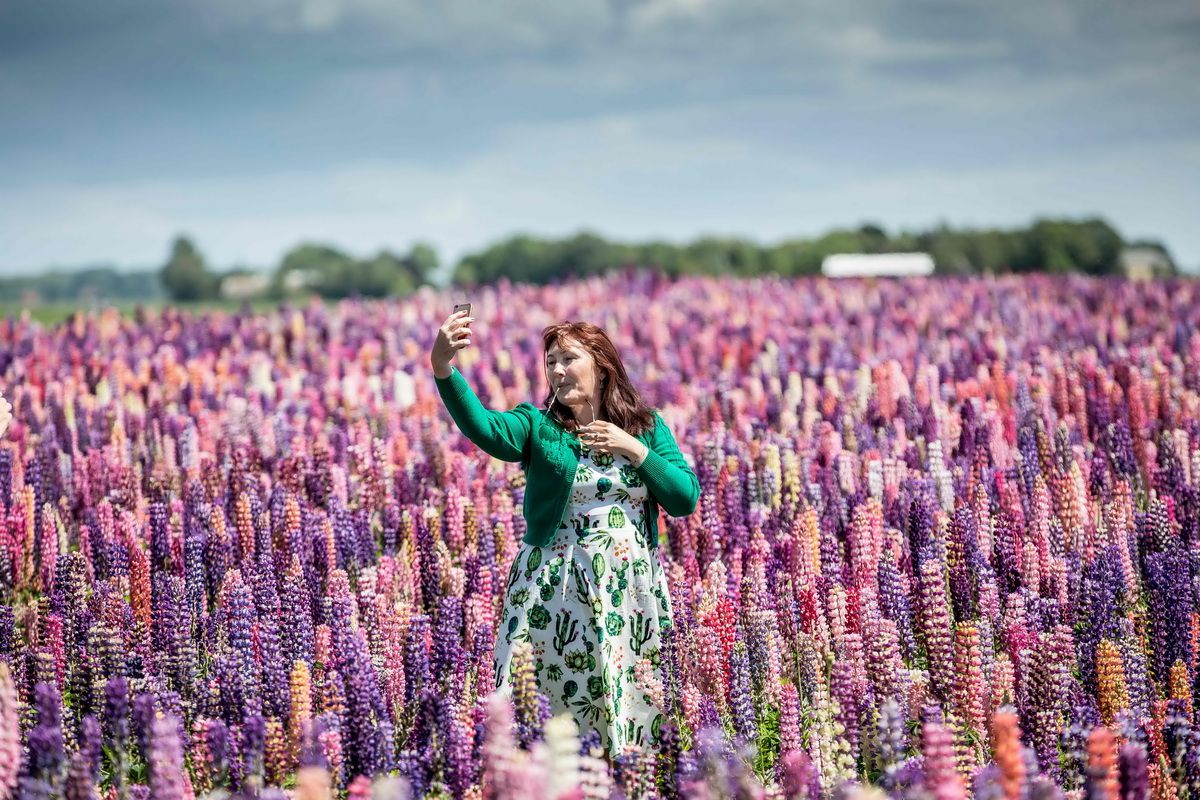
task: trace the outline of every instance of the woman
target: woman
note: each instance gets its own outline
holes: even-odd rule
[[[655,702],[660,631],[671,624],[667,585],[657,557],[659,507],[674,517],[694,512],[700,487],[663,419],[640,400],[610,339],[599,327],[586,323],[563,323],[543,330],[546,375],[550,391],[543,409],[526,402],[504,413],[486,409],[450,362],[456,352],[472,343],[467,310],[450,315],[439,329],[430,357],[437,386],[452,419],[471,441],[496,458],[521,463],[527,477],[523,512],[528,530],[508,576],[494,653],[495,687],[510,694],[512,653],[519,641],[531,643],[539,689],[548,697],[554,714],[570,711],[583,731],[596,728],[608,753],[616,756],[629,746],[646,748],[656,741],[665,715]]]

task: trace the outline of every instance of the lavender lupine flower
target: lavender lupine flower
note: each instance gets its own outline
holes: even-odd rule
[[[133,700],[131,712],[132,730],[143,761],[148,761],[150,756],[150,748],[153,722],[158,712],[156,699],[153,694],[143,693],[136,696]]]
[[[15,622],[14,611],[12,607],[7,605],[0,605],[0,657],[10,657],[13,653]],[[0,551],[0,570],[5,569],[9,559]],[[0,581],[0,586],[6,585]]]
[[[904,719],[899,705],[895,699],[888,698],[880,705],[874,733],[872,752],[875,761],[874,765],[880,776],[880,783],[883,788],[890,789],[895,786],[895,776],[905,757],[906,737],[904,729]]]
[[[999,768],[994,764],[989,764],[976,772],[972,782],[973,786],[972,795],[975,800],[1005,800],[1006,796],[1000,781],[1001,776]]]
[[[188,612],[192,618],[199,617],[204,610],[207,603],[207,593],[208,573],[205,558],[207,535],[203,519],[208,509],[188,511],[185,517],[184,560],[184,572],[186,601]]]
[[[939,697],[949,699],[953,681],[953,657],[952,620],[945,588],[945,573],[943,564],[936,558],[925,558],[919,564],[920,609],[920,627],[928,654],[933,687]]]
[[[1083,786],[1088,755],[1087,743],[1091,728],[1083,726],[1079,721],[1074,721],[1063,729],[1059,737],[1059,762],[1061,766],[1059,780],[1063,787],[1069,791],[1078,790]]]
[[[6,508],[12,506],[13,502],[12,481],[12,469],[13,451],[7,449],[0,451],[0,502]]]
[[[913,632],[911,608],[909,598],[902,585],[899,570],[891,551],[885,551],[879,562],[877,573],[880,609],[884,617],[895,623],[904,659],[911,659],[916,650],[916,642]]]
[[[631,749],[617,755],[613,761],[613,776],[617,792],[631,798],[646,797],[654,794],[654,782],[655,778],[654,763],[655,756],[653,752],[636,749]]]
[[[171,547],[169,523],[169,512],[166,504],[162,502],[154,502],[149,505],[148,513],[149,519],[149,535],[151,566],[155,572],[171,572]]]
[[[1170,773],[1175,785],[1191,794],[1200,791],[1200,777],[1196,769],[1196,752],[1198,748],[1198,736],[1192,725],[1186,709],[1181,701],[1173,700],[1168,703],[1167,714],[1162,732]]]
[[[170,716],[156,716],[152,722],[151,739],[147,761],[151,794],[155,800],[183,800],[188,787],[183,769],[183,754],[179,736],[179,722]]]
[[[186,697],[190,697],[195,685],[195,655],[193,641],[190,634],[191,622],[186,605],[184,581],[175,575],[163,575],[155,581],[154,619],[153,624],[155,646],[158,651],[163,673],[171,687]]]

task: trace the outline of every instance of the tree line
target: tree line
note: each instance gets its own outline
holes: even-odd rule
[[[750,276],[772,273],[783,276],[817,275],[825,256],[838,253],[927,252],[934,260],[936,274],[956,275],[1046,272],[1112,275],[1120,273],[1119,255],[1127,245],[1151,246],[1167,257],[1173,274],[1176,270],[1162,244],[1154,242],[1128,242],[1104,219],[1093,218],[1081,220],[1039,219],[1027,227],[1012,229],[957,229],[943,225],[928,231],[888,233],[879,225],[865,224],[856,228],[836,229],[812,239],[797,238],[766,246],[743,238],[702,237],[684,245],[665,242],[621,243],[586,231],[558,239],[517,234],[461,259],[454,267],[451,280],[455,285],[472,285],[506,279],[516,282],[546,283],[589,276],[629,267],[648,267],[672,275],[723,275]],[[430,281],[439,265],[433,248],[419,244],[403,257],[384,252],[361,261],[331,247],[305,244],[287,253],[271,278],[267,296],[281,298],[297,292],[312,292],[331,299],[349,296],[379,297],[406,293]],[[164,284],[172,297],[183,299],[195,284],[209,280],[194,251],[178,243],[164,271]]]
[[[1150,241],[1127,242],[1105,219],[1038,219],[1027,227],[1008,229],[958,229],[942,225],[927,231],[890,233],[875,223],[833,230],[815,238],[796,238],[765,246],[744,238],[703,237],[682,245],[668,242],[621,243],[586,231],[564,238],[544,238],[520,233],[460,259],[451,273],[455,285],[469,285],[506,279],[516,282],[547,283],[592,275],[633,266],[657,269],[669,275],[818,275],[825,255],[840,253],[926,252],[933,257],[936,274],[957,275],[1045,272],[1111,275],[1120,273],[1119,253],[1127,246],[1149,247],[1163,253],[1172,275],[1178,271],[1162,243]],[[18,300],[31,295],[43,303],[113,300],[151,301],[165,298],[177,302],[253,297],[276,300],[312,293],[329,299],[406,295],[418,287],[436,281],[440,265],[435,249],[420,242],[401,255],[387,250],[359,259],[337,248],[319,243],[303,243],[290,250],[270,273],[239,268],[215,270],[188,236],[175,238],[165,264],[154,272],[132,273],[103,268],[0,279],[0,295]]]
[[[1162,244],[1154,242],[1128,242],[1104,219],[1067,220],[1039,219],[1025,229],[954,229],[944,225],[928,231],[890,234],[878,225],[866,224],[854,229],[835,229],[815,239],[791,239],[767,247],[742,238],[703,237],[683,246],[660,242],[638,244],[614,243],[586,231],[566,239],[545,239],[524,235],[512,237],[479,253],[464,257],[456,267],[453,282],[463,284],[491,282],[503,276],[513,281],[544,283],[563,278],[581,277],[631,265],[655,267],[672,276],[697,274],[750,276],[769,273],[785,276],[819,275],[825,256],[838,253],[926,252],[934,259],[936,274],[955,275],[1020,273],[1044,271],[1056,273],[1079,272],[1095,275],[1111,275],[1120,273],[1119,255],[1126,246],[1140,245],[1155,249],[1167,256],[1172,274],[1178,271]]]

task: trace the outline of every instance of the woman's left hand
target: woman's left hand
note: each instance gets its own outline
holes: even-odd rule
[[[610,422],[597,420],[580,427],[578,433],[580,440],[590,448],[602,452],[623,455],[636,465],[640,465],[648,451],[647,446],[630,434]]]

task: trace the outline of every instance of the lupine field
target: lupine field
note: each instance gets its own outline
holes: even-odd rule
[[[438,398],[427,361],[435,330],[463,293],[423,291],[397,302],[283,307],[274,313],[93,312],[49,328],[12,318],[0,322],[0,385],[14,404],[14,421],[0,445],[0,798],[378,797],[559,798],[1191,798],[1200,786],[1200,352],[1200,289],[1194,281],[1135,283],[1078,277],[881,281],[679,279],[631,272],[552,287],[497,286],[470,292],[480,322],[456,364],[492,409],[545,400],[540,328],[563,319],[588,319],[608,329],[647,402],[660,409],[702,482],[700,505],[690,518],[664,518],[659,555],[668,574],[674,619],[662,646],[631,668],[665,710],[655,749],[606,756],[568,717],[550,718],[526,648],[511,702],[489,692],[501,595],[523,532],[521,467],[491,459],[458,434]]]

